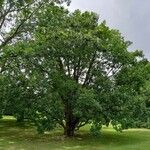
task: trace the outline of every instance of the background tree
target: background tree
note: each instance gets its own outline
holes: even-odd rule
[[[70,3],[70,1],[66,0],[46,0],[42,1],[30,0],[1,0],[0,5],[0,25],[1,33],[0,31],[1,43],[0,48],[1,48],[7,44],[19,34],[22,33],[26,34],[25,33],[30,29],[26,30],[25,30],[27,24],[31,18],[39,9],[45,5],[52,3],[58,3],[60,4],[64,2]]]

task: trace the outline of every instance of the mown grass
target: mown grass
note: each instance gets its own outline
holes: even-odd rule
[[[95,137],[90,134],[88,130],[88,126],[83,128],[78,132],[76,137],[71,139],[67,139],[62,136],[62,130],[58,129],[52,132],[49,132],[44,135],[38,135],[36,131],[33,127],[28,124],[23,124],[21,125],[16,123],[14,119],[6,117],[8,118],[0,121],[0,150],[150,150],[150,130],[142,129],[133,129],[122,132],[124,133],[119,133],[115,132],[112,128],[103,128],[101,135],[99,137]]]

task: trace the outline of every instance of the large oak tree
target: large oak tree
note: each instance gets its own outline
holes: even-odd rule
[[[86,124],[91,124],[91,130],[96,133],[100,129],[102,125],[107,125],[111,122],[116,130],[120,130],[125,128],[132,127],[134,120],[140,119],[139,115],[134,115],[143,112],[144,115],[145,103],[143,100],[137,98],[140,93],[141,88],[144,84],[146,80],[149,80],[150,66],[147,60],[144,59],[141,52],[137,51],[131,52],[128,51],[129,42],[124,40],[119,31],[109,28],[105,22],[98,24],[98,16],[94,13],[86,12],[82,13],[78,10],[72,13],[69,12],[63,8],[52,4],[40,9],[40,10],[36,15],[35,30],[31,33],[32,37],[25,41],[21,41],[11,46],[8,46],[5,51],[5,55],[12,56],[13,59],[7,60],[8,70],[4,72],[14,84],[10,85],[17,84],[20,93],[20,95],[15,96],[21,101],[23,99],[30,104],[27,108],[28,117],[34,122],[40,132],[41,132],[47,129],[52,129],[58,124],[64,128],[64,134],[69,137],[74,136],[75,129],[78,129]],[[13,82],[17,80],[19,82]],[[24,91],[24,97],[22,91]]]

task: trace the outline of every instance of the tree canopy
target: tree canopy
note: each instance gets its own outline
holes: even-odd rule
[[[5,66],[6,70],[2,72],[1,79],[1,88],[2,92],[1,99],[8,102],[8,106],[12,108],[14,115],[19,116],[25,113],[25,117],[34,122],[39,132],[43,132],[55,128],[58,124],[64,128],[64,134],[69,137],[74,136],[75,131],[86,124],[90,124],[92,132],[96,134],[101,129],[102,125],[109,125],[110,122],[115,129],[120,131],[134,125],[134,121],[140,120],[143,115],[147,116],[148,112],[145,101],[140,96],[145,83],[149,80],[150,68],[150,64],[143,56],[142,51],[135,51],[129,52],[128,49],[130,42],[124,39],[118,30],[111,29],[107,26],[105,21],[99,24],[98,21],[98,15],[92,12],[82,12],[78,10],[72,13],[60,6],[51,3],[46,5],[38,10],[31,20],[34,21],[34,30],[28,30],[29,38],[18,41],[10,45],[7,45],[3,48],[4,52],[2,56],[5,61]],[[12,105],[13,102],[16,106]]]

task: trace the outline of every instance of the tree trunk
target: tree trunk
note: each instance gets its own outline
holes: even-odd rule
[[[66,124],[64,128],[64,135],[67,137],[73,137],[74,135],[75,130],[76,126],[78,123],[79,119],[74,116],[73,114],[73,110],[71,106],[71,103],[70,105],[68,101],[65,106],[65,120]]]
[[[17,122],[19,123],[24,122],[24,113],[20,113],[17,117]]]
[[[64,135],[67,137],[73,137],[74,135],[76,124],[74,123],[69,122],[65,124],[67,125],[66,126],[64,130]]]

